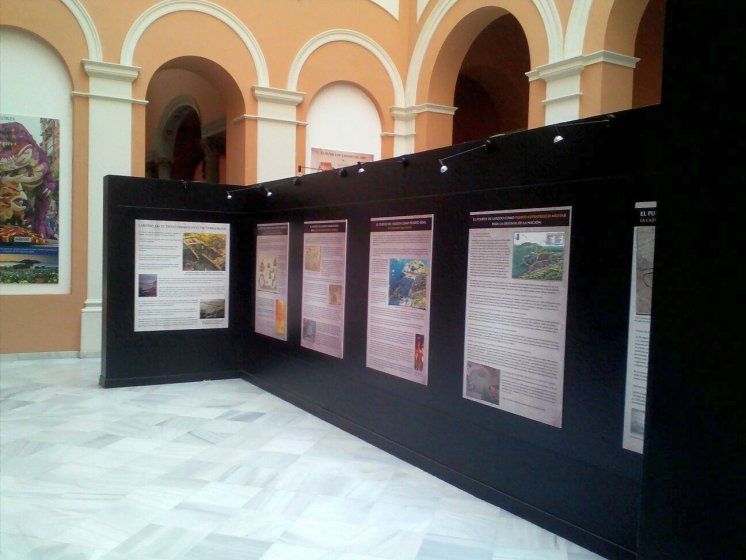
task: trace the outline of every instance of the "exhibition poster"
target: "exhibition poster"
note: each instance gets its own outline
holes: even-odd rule
[[[60,123],[57,119],[1,114],[0,119],[0,284],[57,284],[59,280],[59,202]]]
[[[632,244],[632,263],[629,314],[627,359],[623,439],[623,448],[638,453],[643,453],[650,334],[653,276],[656,211],[656,202],[643,202],[635,204],[635,211]]]
[[[230,224],[218,223],[142,220],[135,220],[135,301],[134,332],[225,328],[229,327]]]
[[[346,267],[346,254],[347,220],[336,221],[312,221],[304,223],[304,246],[302,302],[301,346],[339,358],[343,358],[344,342],[344,295]]]
[[[571,207],[508,210],[470,213],[466,305],[463,397],[483,404],[557,427],[562,426],[564,365],[570,241]]]
[[[255,306],[255,332],[285,341],[287,340],[287,309],[288,275],[289,223],[280,223],[258,224],[256,232]]]
[[[430,290],[432,259],[433,214],[371,219],[368,299],[367,344],[366,366],[405,379],[426,385],[428,379],[429,317],[431,299]]]
[[[361,153],[349,152],[319,148],[311,148],[311,168],[323,171],[356,165],[358,162],[363,163],[372,162],[375,155],[368,153]]]

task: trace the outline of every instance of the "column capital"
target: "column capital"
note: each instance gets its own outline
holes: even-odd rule
[[[540,66],[526,73],[526,75],[530,81],[542,79],[548,82],[573,76],[579,75],[585,68],[594,64],[604,63],[621,66],[629,68],[634,68],[640,59],[636,57],[625,55],[611,51],[604,50],[577,56]]]
[[[303,92],[260,86],[253,86],[252,90],[257,100],[278,104],[296,106],[302,102],[306,94]]]
[[[131,83],[137,78],[140,72],[140,68],[132,66],[83,59],[82,64],[87,75],[92,78],[99,78],[127,82]]]

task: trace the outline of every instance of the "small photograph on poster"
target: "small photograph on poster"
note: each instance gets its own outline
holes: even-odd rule
[[[281,299],[275,299],[275,332],[279,334],[284,334],[286,330],[286,321],[285,302]]]
[[[224,299],[209,299],[200,301],[200,319],[214,319],[218,318],[221,319],[225,318],[225,309],[226,307]]]
[[[315,272],[320,272],[321,268],[321,246],[305,246],[305,255],[304,264],[305,270]]]
[[[389,263],[389,288],[388,293],[389,305],[404,307],[410,307],[423,310],[427,309],[427,286],[428,270],[427,261],[423,259],[390,258]]]
[[[563,277],[565,242],[564,232],[529,232],[515,232],[513,239],[513,250],[512,275],[513,279],[556,281],[561,281]]]
[[[158,278],[157,274],[138,274],[138,297],[157,297],[158,293]]]
[[[182,241],[183,247],[183,260],[182,269],[185,271],[225,271],[226,257],[226,235],[222,234],[202,233],[190,233],[183,233]]]
[[[268,255],[260,255],[258,260],[257,283],[257,290],[262,291],[277,293],[277,283],[278,259],[276,255]]]
[[[635,435],[641,437],[644,435],[645,427],[645,410],[635,408],[631,408],[631,413],[630,432]]]
[[[59,203],[60,120],[56,119],[1,114],[0,122],[0,284],[59,284]]]
[[[328,287],[329,297],[327,302],[331,305],[335,305],[337,306],[342,305],[343,297],[343,288],[341,284],[330,284]]]
[[[500,387],[500,370],[486,365],[470,361],[467,362],[465,397],[491,404],[499,405]]]
[[[317,324],[315,320],[307,319],[303,318],[302,336],[304,340],[310,343],[315,343],[316,339],[316,330]]]
[[[425,338],[423,334],[415,334],[414,368],[415,370],[420,372],[424,370],[425,342]]]
[[[637,277],[635,286],[636,290],[636,313],[639,315],[650,315],[652,304],[653,270],[655,235],[655,227],[638,227],[636,233],[637,237],[636,252],[636,273]]]

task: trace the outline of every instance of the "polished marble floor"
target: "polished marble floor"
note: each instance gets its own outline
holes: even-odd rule
[[[483,502],[241,380],[231,380],[103,390],[98,385],[99,359],[67,359],[0,361],[0,559],[6,560],[183,560],[592,560],[600,557],[496,507]]]

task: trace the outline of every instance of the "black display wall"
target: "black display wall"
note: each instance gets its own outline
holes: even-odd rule
[[[566,141],[554,144],[555,126],[496,137],[489,147],[480,142],[408,156],[408,166],[396,159],[366,165],[366,173],[340,177],[335,170],[303,177],[299,186],[290,179],[264,184],[275,195],[268,199],[256,188],[234,193],[230,201],[225,193],[241,187],[115,177],[106,178],[105,319],[102,385],[106,387],[240,376],[464,489],[610,558],[633,558],[636,552],[643,457],[621,448],[634,203],[656,199],[661,181],[658,142],[660,107],[618,113],[609,122],[587,119],[586,125],[559,129]],[[461,398],[469,211],[572,206],[572,232],[566,338],[563,427],[556,428]],[[133,332],[135,219],[231,223],[230,326],[226,329],[191,331]],[[434,213],[430,330],[429,385],[422,386],[365,367],[370,217]],[[344,360],[334,358],[300,347],[302,222],[322,219],[348,219],[348,242]],[[254,333],[255,224],[290,221],[290,245],[287,343]],[[449,172],[441,175],[439,159],[448,157]]]

